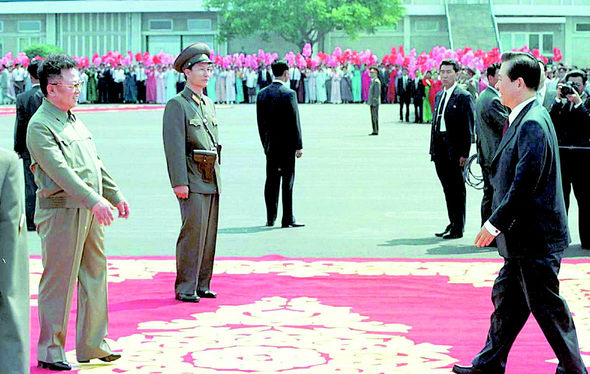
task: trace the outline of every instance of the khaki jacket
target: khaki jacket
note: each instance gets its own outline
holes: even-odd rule
[[[190,193],[213,194],[221,194],[221,180],[219,159],[215,162],[213,182],[208,183],[203,180],[192,155],[193,150],[197,149],[204,150],[215,150],[214,139],[216,144],[219,144],[218,127],[218,122],[215,116],[215,109],[213,101],[202,94],[199,106],[192,98],[194,94],[188,87],[167,102],[163,118],[163,140],[169,177],[172,187],[188,185]]]
[[[98,157],[93,137],[81,121],[69,112],[65,113],[44,98],[43,103],[30,120],[27,132],[27,145],[33,161],[31,167],[38,188],[37,193],[39,207],[43,209],[56,208],[92,208],[102,196],[114,205],[124,200],[124,197]]]

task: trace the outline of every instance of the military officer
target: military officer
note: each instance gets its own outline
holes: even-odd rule
[[[26,231],[22,197],[22,174],[16,154],[4,149],[0,149],[0,239],[0,294],[0,361],[2,365],[1,372],[10,374],[25,373],[29,372],[29,277],[28,254],[26,243]]]
[[[186,87],[166,104],[163,120],[163,139],[169,177],[173,191],[179,201],[182,221],[181,231],[176,245],[177,275],[175,286],[176,299],[185,302],[197,302],[202,298],[215,298],[217,294],[210,289],[218,226],[219,196],[221,191],[220,168],[221,148],[218,141],[218,124],[215,114],[214,102],[202,93],[212,73],[209,47],[203,43],[194,43],[182,51],[175,61],[173,68],[186,76]]]
[[[120,218],[128,218],[129,207],[124,197],[98,157],[92,135],[80,120],[70,110],[76,106],[82,83],[74,60],[64,55],[51,55],[39,67],[40,86],[45,97],[40,107],[30,120],[27,132],[27,145],[33,161],[31,168],[38,186],[35,222],[41,239],[44,270],[40,281],[38,302],[39,306],[40,332],[37,356],[40,367],[55,370],[71,370],[66,358],[64,348],[73,290],[78,279],[76,358],[80,362],[86,362],[96,357],[107,362],[121,358],[120,354],[112,352],[105,340],[107,329],[107,263],[104,251],[104,226],[108,226],[113,220],[112,210],[118,210]]]

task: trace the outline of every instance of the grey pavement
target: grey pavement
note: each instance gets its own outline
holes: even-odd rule
[[[285,229],[263,227],[266,217],[263,195],[265,160],[258,136],[254,104],[218,108],[221,141],[223,145],[222,166],[223,186],[217,256],[261,256],[275,254],[292,257],[426,258],[430,257],[461,258],[493,258],[498,256],[494,248],[477,248],[472,244],[480,226],[481,191],[467,187],[467,222],[464,238],[456,240],[444,240],[434,237],[434,233],[442,230],[448,222],[442,189],[428,154],[430,125],[400,123],[398,105],[382,105],[380,109],[380,136],[367,136],[371,130],[369,108],[365,105],[300,105],[303,134],[303,157],[297,161],[294,194],[294,212],[297,220],[306,223],[306,227]],[[179,208],[168,181],[161,137],[162,110],[78,113],[93,134],[102,160],[125,194],[131,206],[131,215],[128,221],[118,220],[106,229],[107,255],[131,256],[173,255],[180,224]],[[573,243],[567,251],[567,257],[587,256],[590,252],[580,249],[577,222],[577,207],[573,198],[570,225]],[[12,148],[14,116],[0,116],[0,147]],[[29,246],[32,254],[40,254],[40,241],[35,233],[29,233]]]

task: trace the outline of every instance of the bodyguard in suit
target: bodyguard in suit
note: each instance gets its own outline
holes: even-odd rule
[[[398,96],[400,105],[400,121],[404,121],[404,116],[403,114],[405,105],[405,121],[409,123],[409,110],[410,104],[412,97],[412,88],[411,79],[408,74],[408,69],[405,67],[403,67],[401,75],[397,77],[396,95]]]
[[[463,174],[463,167],[469,156],[471,144],[471,130],[474,120],[473,102],[469,93],[457,85],[457,79],[460,68],[459,64],[453,60],[443,60],[440,65],[440,76],[443,88],[435,97],[435,111],[431,133],[430,154],[443,189],[448,213],[449,223],[444,231],[435,235],[444,239],[454,239],[462,237],[465,224],[466,196],[465,180]]]
[[[379,108],[379,104],[381,101],[381,83],[378,77],[379,71],[375,66],[370,68],[371,79],[371,83],[369,93],[368,103],[370,107],[372,128],[373,132],[368,135],[378,135],[379,129],[378,116]]]
[[[176,263],[177,273],[175,285],[176,299],[183,302],[197,302],[202,298],[214,298],[218,295],[210,290],[218,227],[219,199],[221,191],[220,159],[221,149],[219,144],[218,125],[213,101],[202,93],[213,73],[210,48],[204,43],[194,43],[183,50],[174,62],[174,69],[186,76],[186,88],[167,102],[163,118],[163,139],[169,177],[171,185],[180,205],[182,224],[176,247]]]
[[[578,216],[579,234],[581,241],[581,248],[590,249],[590,178],[588,174],[588,165],[590,165],[590,100],[584,90],[587,78],[585,73],[580,70],[574,70],[567,73],[565,79],[569,87],[574,89],[568,94],[564,94],[564,84],[559,84],[557,98],[551,109],[550,114],[555,127],[560,148],[561,173],[566,209],[569,210],[570,196],[572,189],[578,205]]]
[[[503,53],[498,86],[504,104],[512,110],[509,116],[509,126],[492,161],[493,212],[475,239],[477,247],[487,246],[496,237],[499,254],[504,258],[504,265],[495,281],[492,291],[492,300],[495,308],[491,318],[491,325],[485,346],[468,367],[455,365],[453,369],[454,373],[487,374],[504,374],[509,350],[531,313],[538,323],[559,361],[556,373],[579,374],[587,373],[580,354],[574,323],[566,302],[559,294],[558,274],[564,250],[570,242],[563,193],[561,186],[557,138],[548,113],[536,100],[536,91],[539,85],[540,73],[539,65],[532,55],[520,52]]]
[[[415,123],[423,123],[423,102],[425,95],[425,87],[419,72],[417,69],[416,73],[416,77],[411,81],[412,87],[412,98],[414,107],[415,117]]]
[[[38,79],[38,60],[33,60],[27,68],[31,78],[32,87],[24,93],[18,95],[16,101],[16,116],[14,142],[14,150],[23,161],[25,186],[26,221],[28,231],[35,231],[34,217],[36,200],[35,196],[37,188],[33,175],[30,169],[31,163],[31,157],[26,145],[26,136],[29,120],[41,105],[43,98]]]
[[[105,340],[108,319],[107,302],[107,263],[104,251],[104,226],[109,226],[113,219],[112,210],[118,210],[120,218],[128,218],[129,206],[98,156],[92,135],[77,116],[70,111],[76,106],[82,85],[75,60],[63,55],[52,55],[43,61],[39,69],[40,87],[45,97],[41,106],[30,120],[27,132],[27,146],[32,158],[31,168],[38,186],[35,221],[41,241],[44,270],[40,281],[38,301],[40,325],[40,333],[37,354],[40,367],[55,370],[70,370],[71,366],[67,363],[64,349],[72,296],[77,283],[78,287],[77,298],[76,355],[78,362],[86,362],[96,357],[104,361],[114,361],[122,356],[117,353],[113,353]]]
[[[0,360],[2,373],[13,374],[20,374],[29,372],[29,264],[28,251],[26,243],[25,219],[23,211],[22,190],[22,179],[17,155],[5,149],[0,149],[0,239],[0,293]]]
[[[486,73],[488,79],[489,85],[480,95],[476,101],[475,108],[476,112],[475,121],[475,129],[477,136],[477,157],[482,171],[483,183],[483,196],[481,204],[481,224],[487,221],[492,212],[491,210],[493,190],[490,179],[490,170],[493,157],[502,138],[503,129],[508,116],[508,109],[501,103],[499,93],[495,87],[498,80],[498,75],[500,67],[500,63],[494,63],[487,68]]]
[[[289,69],[285,60],[277,60],[271,66],[275,80],[257,95],[257,120],[260,138],[266,157],[266,180],[264,193],[267,212],[267,226],[273,226],[277,216],[279,191],[282,178],[282,192],[283,214],[281,224],[283,228],[304,226],[304,223],[297,223],[293,215],[292,198],[295,173],[295,159],[302,157],[302,140],[296,92],[287,87],[289,80]]]

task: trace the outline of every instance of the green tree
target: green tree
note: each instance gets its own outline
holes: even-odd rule
[[[270,35],[278,35],[287,41],[294,43],[302,48],[307,42],[313,45],[322,40],[326,34],[335,29],[341,29],[352,39],[358,38],[360,32],[365,31],[373,34],[378,26],[394,26],[403,16],[404,11],[399,0],[205,0],[206,6],[210,9],[219,10],[221,17],[219,28],[219,36],[221,40],[249,36],[253,34],[260,33],[264,39],[268,39]]]
[[[56,53],[64,53],[62,49],[54,45],[40,44],[31,44],[24,49],[25,54],[31,59],[37,56],[42,57],[46,57],[51,54]]]

